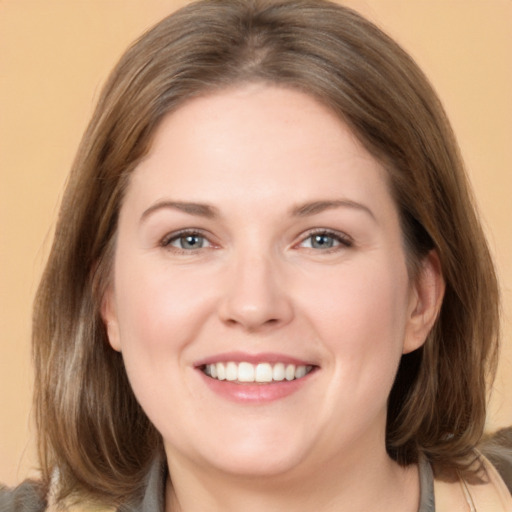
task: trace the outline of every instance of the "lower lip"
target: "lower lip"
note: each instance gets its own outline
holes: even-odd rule
[[[285,398],[299,391],[309,380],[312,372],[301,378],[291,381],[280,381],[262,384],[248,383],[239,383],[225,380],[221,381],[210,377],[206,375],[200,370],[198,370],[208,387],[215,393],[226,399],[240,403],[247,403],[254,404],[271,402]]]

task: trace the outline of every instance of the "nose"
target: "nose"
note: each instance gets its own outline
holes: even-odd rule
[[[255,332],[286,325],[292,320],[294,312],[291,299],[285,286],[283,272],[278,263],[269,256],[263,255],[240,256],[230,263],[229,277],[224,284],[226,288],[219,305],[219,316],[224,323],[242,328],[250,332]]]

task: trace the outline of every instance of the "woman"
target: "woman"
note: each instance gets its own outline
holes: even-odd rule
[[[485,420],[485,388],[494,371],[498,330],[498,304],[496,278],[449,124],[430,85],[412,60],[382,32],[351,10],[320,1],[221,1],[192,4],[161,22],[127,51],[108,81],[80,148],[63,201],[52,252],[36,300],[34,335],[36,407],[42,479],[2,498],[6,504],[18,500],[37,509],[94,505],[134,510],[350,510],[434,511],[476,506],[478,510],[510,510],[510,497],[495,470],[476,450]]]

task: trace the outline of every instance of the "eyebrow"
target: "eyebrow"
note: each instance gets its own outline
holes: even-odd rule
[[[165,201],[160,201],[154,204],[144,211],[141,217],[141,222],[145,220],[149,216],[156,211],[162,209],[172,209],[184,212],[190,215],[204,217],[209,219],[218,216],[218,210],[214,207],[207,204],[176,201],[171,201],[163,200]]]
[[[309,202],[293,207],[291,211],[291,216],[301,217],[305,217],[318,214],[326,210],[343,207],[356,209],[366,213],[376,221],[376,218],[372,211],[366,206],[358,202],[346,199],[340,199],[338,200],[321,200]],[[192,215],[211,219],[220,215],[216,207],[207,204],[188,202],[163,200],[156,203],[145,210],[141,217],[141,222],[153,213],[161,209],[174,209]]]
[[[338,200],[322,200],[309,202],[295,207],[292,210],[292,215],[300,217],[310,216],[318,214],[326,210],[343,207],[359,210],[368,214],[373,220],[377,220],[371,209],[361,203],[347,199],[340,199]]]

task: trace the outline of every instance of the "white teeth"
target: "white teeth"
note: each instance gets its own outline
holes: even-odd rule
[[[298,366],[295,371],[295,378],[298,379],[299,379],[305,376],[306,374],[306,367],[301,365],[302,366]]]
[[[253,365],[249,363],[243,362],[238,365],[238,381],[243,382],[254,382],[255,378],[255,370]],[[211,365],[214,366],[216,365]]]
[[[222,381],[226,379],[226,376],[225,367],[223,363],[218,363],[215,365],[208,365],[211,366],[216,366],[217,372],[217,379]],[[213,377],[213,373],[211,370],[210,373]]]
[[[246,383],[254,382],[259,383],[269,383],[273,381],[279,382],[285,380],[290,381],[304,377],[312,370],[312,366],[277,363],[273,365],[269,363],[260,363],[256,365],[246,362],[236,363],[231,361],[226,363],[218,363],[206,365],[203,370],[205,374],[215,379],[220,380],[236,381]]]
[[[256,366],[256,370],[255,381],[258,382],[271,382],[272,380],[272,366],[268,363],[261,363]]]
[[[285,367],[283,363],[278,363],[274,365],[273,370],[273,380],[277,381],[281,381],[285,379]]]
[[[234,381],[237,380],[238,376],[238,366],[236,363],[232,362],[228,362],[226,366],[226,380],[230,381]]]

